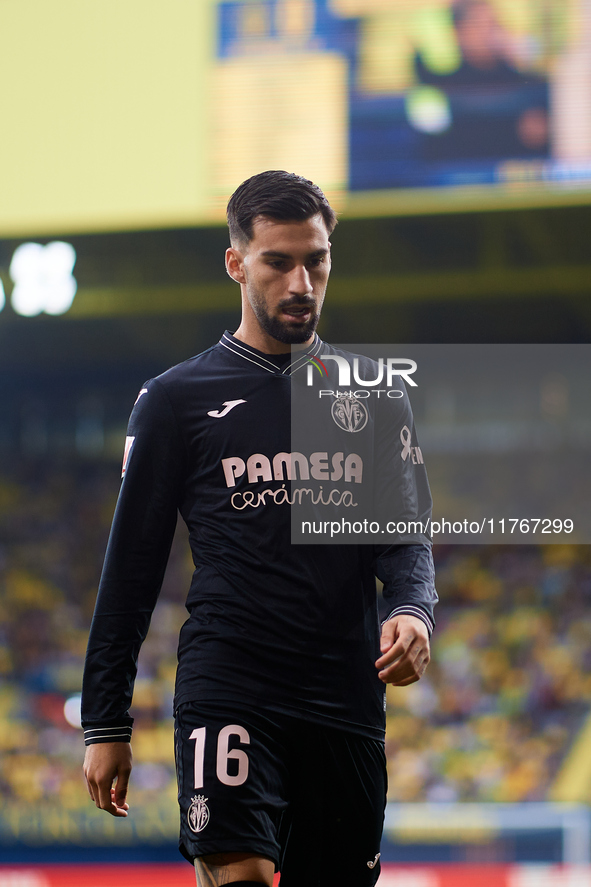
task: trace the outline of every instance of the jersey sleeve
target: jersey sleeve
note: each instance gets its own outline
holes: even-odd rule
[[[86,744],[130,740],[133,721],[129,713],[140,647],[146,635],[162,583],[176,525],[178,506],[185,463],[185,450],[173,409],[164,386],[156,379],[142,387],[130,418],[123,465],[123,477],[108,544],[89,639],[84,672],[82,698],[82,720]]]
[[[383,597],[391,609],[385,621],[402,614],[414,615],[426,623],[430,635],[434,628],[434,608],[438,600],[435,585],[435,577],[431,545],[426,543],[395,545],[376,550],[375,573],[383,584]]]
[[[426,469],[416,433],[412,408],[405,385],[399,380],[401,398],[385,402],[378,431],[376,460],[378,467],[379,490],[376,495],[380,520],[393,521],[405,532],[399,532],[400,544],[375,547],[375,573],[383,583],[383,596],[390,608],[386,621],[400,614],[414,615],[426,623],[430,635],[434,628],[434,608],[438,598],[435,587],[435,578],[430,531],[432,501]]]
[[[432,499],[422,452],[418,442],[411,403],[405,385],[399,381],[399,398],[378,401],[374,456],[375,489],[374,497],[376,517],[381,524],[391,526],[389,544],[406,543],[431,543],[431,531]]]

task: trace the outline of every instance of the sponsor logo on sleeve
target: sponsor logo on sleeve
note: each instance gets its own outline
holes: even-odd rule
[[[135,436],[126,436],[125,443],[123,460],[121,477],[124,478],[127,468],[131,452],[132,446],[135,440]]]
[[[411,446],[411,431],[406,425],[401,429],[400,436],[403,447],[401,454],[402,461],[406,461],[410,457],[410,461],[414,464],[423,464],[424,462],[422,452],[419,446]]]

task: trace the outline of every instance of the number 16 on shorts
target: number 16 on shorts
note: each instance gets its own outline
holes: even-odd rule
[[[250,745],[250,737],[248,731],[239,725],[232,724],[222,727],[217,736],[216,773],[218,780],[223,784],[229,786],[240,786],[248,779],[249,761],[247,753],[240,748],[230,748],[230,742],[231,738],[237,737],[241,745]],[[189,739],[195,741],[194,762],[194,789],[200,789],[204,788],[204,764],[206,743],[216,739],[214,731],[207,732],[206,726],[193,729]]]

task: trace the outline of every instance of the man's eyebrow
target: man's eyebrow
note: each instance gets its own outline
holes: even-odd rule
[[[273,257],[277,258],[288,259],[292,258],[292,255],[275,250],[266,250],[260,254],[265,257]],[[308,254],[306,258],[312,258],[326,255],[330,251],[326,248],[321,248]]]

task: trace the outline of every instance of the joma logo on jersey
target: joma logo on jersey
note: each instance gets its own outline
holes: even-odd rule
[[[241,404],[247,401],[243,399],[238,399],[236,400],[228,401],[224,401],[223,404],[224,409],[220,411],[221,410],[213,410],[208,412],[207,415],[214,418],[221,418],[227,415],[232,409]]]
[[[363,463],[361,457],[354,453],[346,455],[342,452],[335,453],[329,460],[328,452],[314,452],[308,458],[300,452],[280,452],[271,459],[260,453],[253,454],[245,461],[239,457],[229,457],[221,460],[227,487],[235,487],[237,479],[246,473],[250,484],[262,481],[309,480],[310,478],[323,481],[338,481],[344,478],[345,482],[362,483]]]

